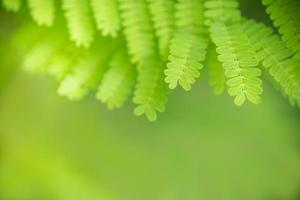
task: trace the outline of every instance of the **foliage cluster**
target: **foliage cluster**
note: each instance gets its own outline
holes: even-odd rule
[[[248,18],[242,14],[238,0],[60,0],[27,0],[26,4],[34,21],[39,25],[52,28],[40,29],[30,26],[24,26],[19,30],[21,37],[17,37],[16,42],[26,37],[25,53],[23,65],[28,71],[46,73],[56,78],[59,83],[58,93],[73,100],[80,100],[91,91],[96,91],[96,97],[111,109],[121,107],[127,99],[133,95],[133,102],[136,106],[134,113],[138,115],[146,115],[151,122],[157,118],[157,112],[164,112],[169,92],[168,88],[173,89],[179,86],[186,90],[190,90],[192,86],[199,77],[204,66],[209,69],[210,83],[214,88],[215,94],[220,94],[227,88],[228,94],[234,97],[234,103],[239,106],[248,101],[257,104],[261,102],[262,88],[262,73],[266,73],[293,105],[300,106],[300,0],[261,0],[274,26],[270,28],[264,24]],[[25,1],[19,0],[2,0],[2,4],[7,10],[15,12],[20,10]]]

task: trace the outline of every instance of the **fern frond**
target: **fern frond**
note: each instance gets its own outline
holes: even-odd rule
[[[204,16],[203,12],[204,10],[203,3],[204,5],[204,0],[178,0],[177,4],[175,6],[175,23],[178,28],[182,27],[185,29],[200,29],[203,27],[204,23]]]
[[[28,5],[31,11],[31,15],[32,17],[38,24],[39,25],[51,26],[53,24],[55,12],[55,1],[53,0],[26,0],[28,1]]]
[[[121,26],[119,13],[118,0],[91,0],[91,5],[93,12],[96,24],[98,30],[102,31],[103,36],[108,36],[116,37],[119,30],[120,30]]]
[[[204,0],[180,0],[176,5],[176,11],[175,15],[176,23],[176,32],[171,42],[170,50],[170,54],[168,58],[167,68],[165,71],[166,76],[165,81],[169,84],[169,88],[172,89],[176,88],[178,84],[186,90],[190,90],[191,86],[200,75],[200,71],[203,67],[202,63],[205,59],[208,41],[206,34],[205,35],[206,30],[204,26],[203,4]]]
[[[5,8],[9,11],[11,11],[16,12],[20,10],[21,6],[23,0],[2,0],[2,3]]]
[[[131,62],[136,63],[143,62],[144,59],[156,54],[156,47],[154,31],[153,29],[149,11],[147,5],[146,0],[119,0],[121,13],[122,24],[124,28],[123,31],[126,39],[129,52],[131,56]]]
[[[48,69],[47,71],[49,75],[53,77],[58,81],[62,81],[71,71],[74,64],[76,64],[77,58],[77,57],[81,56],[81,49],[76,48],[71,45],[71,47],[68,46],[71,44],[68,44],[63,47],[64,48],[60,48],[58,52],[54,54],[49,64]]]
[[[91,12],[90,11],[90,6],[88,1],[86,0],[63,0],[63,6],[65,17],[67,21],[68,26],[71,40],[75,42],[77,46],[89,47],[94,37],[94,29]]]
[[[102,45],[100,47],[96,44],[88,51],[84,51],[72,68],[71,73],[67,75],[61,83],[59,87],[58,92],[61,96],[64,96],[72,100],[78,100],[82,99],[86,95],[87,95],[90,90],[96,89],[101,80],[102,77],[105,71],[108,67],[108,61],[110,57],[113,48],[115,48],[111,41],[105,40],[101,38],[102,43],[98,43]]]
[[[225,88],[225,81],[226,83],[225,77],[223,72],[222,63],[217,60],[217,56],[216,47],[215,45],[211,44],[208,49],[206,64],[207,65],[209,69],[209,73],[210,79],[209,81],[210,85],[214,87],[214,93],[218,95],[222,93],[224,93],[223,92]]]
[[[239,8],[239,1],[237,0],[207,0],[205,3],[205,16],[207,20],[206,20],[205,24],[209,26],[210,25],[215,22],[224,22],[222,23],[240,21],[241,19],[241,14]]]
[[[267,9],[266,10],[270,17],[273,22],[274,26],[278,28],[279,33],[282,35],[282,40],[286,42],[287,47],[291,49],[294,54],[295,54],[296,58],[300,59],[300,5],[300,1],[294,0],[263,0],[263,4],[267,5]]]
[[[118,39],[112,40],[106,38],[98,37],[91,47],[90,49],[80,48],[76,47],[73,43],[66,40],[67,36],[60,33],[65,30],[58,29],[58,34],[52,31],[46,34],[44,31],[39,32],[38,37],[42,34],[44,38],[44,40],[33,46],[32,50],[24,50],[29,53],[25,54],[24,68],[32,72],[48,73],[50,75],[56,78],[60,83],[58,91],[60,95],[65,96],[72,100],[78,100],[84,97],[91,89],[96,89],[107,67],[112,54],[115,50],[116,45],[119,41]],[[32,31],[36,31],[35,29],[31,29]]]
[[[267,69],[269,73],[274,79],[281,87],[285,95],[292,101],[300,103],[300,69],[299,71],[300,62],[298,59],[292,58],[293,52],[285,46],[285,43],[280,39],[278,35],[274,34],[272,29],[268,27],[261,23],[258,23],[253,20],[247,20],[243,23],[244,31],[248,36],[251,43],[254,44],[257,52],[257,58],[261,61],[263,66]]]
[[[123,48],[116,53],[110,64],[110,69],[106,72],[100,85],[98,89],[97,98],[107,105],[109,109],[120,108],[128,98],[133,88],[135,81],[135,69],[128,59],[129,57],[127,53]]]
[[[21,27],[19,32],[17,32],[15,36],[15,44],[24,44],[20,45],[20,52],[24,52],[23,67],[24,69],[33,73],[47,73],[54,77],[55,79],[60,80],[66,75],[71,64],[74,60],[75,53],[80,51],[83,49],[76,48],[74,44],[68,40],[68,37],[65,30],[60,27],[56,27],[55,31],[44,27],[37,28],[34,24],[30,24],[30,26],[26,25]],[[31,36],[34,34],[34,37]]]
[[[57,49],[58,45],[48,40],[46,40],[39,43],[34,46],[28,51],[24,57],[23,65],[23,69],[32,73],[45,73],[47,70],[48,65],[51,60],[53,55]]]
[[[260,94],[262,94],[262,90],[261,85],[262,81],[259,77],[261,74],[261,70],[255,67],[258,63],[249,41],[240,24],[227,25],[222,23],[215,23],[210,28],[212,40],[217,46],[218,59],[222,64],[225,71],[225,75],[228,79],[226,83],[229,88],[228,91],[229,95],[236,97],[234,101],[236,105],[242,105],[246,99],[255,104],[260,103]]]
[[[169,84],[169,88],[172,89],[176,88],[177,84],[181,85],[185,90],[190,90],[191,86],[200,75],[200,71],[204,66],[200,63],[205,60],[206,50],[207,46],[207,42],[205,38],[200,35],[194,33],[189,30],[182,30],[179,32],[177,32],[172,42],[170,49],[169,63],[167,64],[167,68],[165,71],[166,76],[165,81]]]
[[[156,58],[148,58],[139,68],[136,88],[135,89],[133,101],[138,106],[134,110],[135,115],[139,116],[145,114],[150,121],[155,121],[157,117],[157,112],[163,112],[165,108],[165,104],[167,103],[167,98],[168,92],[167,87],[163,79],[164,77],[163,70],[165,65]]]
[[[174,28],[174,11],[175,1],[173,0],[148,0],[149,4],[150,12],[153,20],[156,36],[158,37],[159,49],[160,54],[163,59],[166,60],[168,56],[169,52],[169,47],[171,40],[173,36]]]
[[[100,74],[98,77],[98,68],[100,63],[96,55],[89,54],[84,56],[83,56],[79,59],[78,63],[73,66],[73,70],[71,74],[67,76],[66,77],[61,83],[59,87],[58,92],[61,96],[65,96],[71,100],[79,100],[83,98],[91,89],[95,88],[95,87],[98,82],[100,78]]]

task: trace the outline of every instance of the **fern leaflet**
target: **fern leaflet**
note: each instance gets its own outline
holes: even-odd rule
[[[204,18],[203,9],[204,0],[178,0],[177,4],[175,6],[175,23],[178,29],[179,28],[184,27],[184,28],[193,29],[201,29],[204,23]]]
[[[10,11],[16,12],[20,10],[21,6],[22,0],[2,0],[2,3],[5,8]]]
[[[71,73],[67,75],[61,83],[58,92],[60,95],[65,96],[72,100],[78,100],[82,99],[86,95],[87,95],[90,90],[96,89],[102,78],[103,74],[108,67],[108,62],[111,53],[114,48],[115,44],[110,41],[106,40],[102,39],[103,40],[97,41],[102,46],[96,44],[92,47],[92,51],[86,51],[82,53],[82,54],[72,68]]]
[[[241,14],[239,8],[238,10],[239,4],[238,0],[207,0],[205,3],[205,9],[206,7],[205,13],[206,21],[206,25],[210,25],[215,22],[235,22],[240,21],[241,17]]]
[[[87,0],[63,0],[63,6],[65,17],[67,21],[68,26],[71,39],[71,40],[75,42],[77,46],[89,47],[94,37],[94,28],[92,18],[90,11],[90,6]]]
[[[121,27],[120,22],[119,9],[118,4],[118,0],[91,0],[91,5],[97,27],[102,32],[104,36],[108,36],[116,37],[118,32],[119,31]]]
[[[44,73],[47,71],[47,67],[49,63],[49,62],[57,48],[57,46],[52,43],[51,42],[46,40],[47,41],[43,41],[37,44],[31,49],[26,53],[25,58],[23,62],[23,68],[28,71],[32,73]]]
[[[23,64],[23,68],[28,71],[40,73],[47,73],[52,76],[58,80],[60,80],[65,76],[69,69],[72,62],[74,62],[76,55],[83,49],[76,48],[72,43],[67,40],[67,36],[64,34],[59,34],[60,30],[59,32],[53,31],[49,32],[49,30],[44,28],[36,29],[32,26],[26,27],[28,26],[22,28],[20,32],[16,36],[16,40],[19,41],[19,35],[22,35],[22,40],[21,40],[24,44],[23,50],[22,50],[25,54],[25,58]],[[37,43],[33,41],[32,34],[33,29],[35,34],[35,39],[38,38],[42,41]]]
[[[200,75],[200,71],[204,66],[200,63],[205,60],[205,57],[207,45],[207,41],[198,35],[192,33],[188,30],[182,30],[179,32],[177,32],[172,42],[170,49],[171,49],[169,58],[169,62],[165,71],[166,76],[165,80],[169,85],[169,89],[174,89],[178,83],[186,90],[190,90],[191,86]]]
[[[186,90],[190,90],[191,86],[200,75],[200,71],[203,67],[201,62],[205,60],[206,51],[208,42],[205,33],[204,25],[203,6],[203,0],[180,0],[176,5],[176,12],[175,16],[177,29],[173,39],[172,38],[170,49],[170,54],[168,58],[167,68],[165,71],[166,76],[165,81],[169,84],[169,88],[172,89],[176,88],[178,84]]]
[[[257,104],[261,101],[260,96],[262,92],[261,84],[262,82],[259,77],[261,74],[261,70],[254,67],[258,65],[256,57],[255,52],[253,52],[247,36],[244,33],[241,25],[237,24],[230,25],[226,25],[222,23],[216,23],[211,26],[211,35],[213,42],[216,43],[218,55],[219,53],[218,60],[224,64],[222,64],[225,71],[225,75],[228,79],[226,83],[229,88],[228,91],[229,95],[236,97],[234,101],[236,105],[242,105],[245,101],[247,99],[253,103]]]
[[[61,81],[69,74],[72,69],[73,65],[75,64],[76,60],[77,57],[80,56],[80,50],[78,50],[75,48],[68,48],[68,46],[66,46],[54,55],[53,56],[49,64],[48,69],[48,74],[56,79],[56,80]]]
[[[106,103],[109,109],[112,109],[121,107],[127,99],[132,91],[135,81],[135,70],[132,64],[129,62],[127,53],[124,49],[120,49],[116,54],[110,64],[110,69],[106,72],[100,85],[98,90],[97,97],[100,100],[104,103]]]
[[[54,0],[42,0],[44,1],[38,0],[27,0],[31,11],[31,15],[34,20],[40,25],[50,26],[52,25],[54,20],[55,7],[54,3],[55,4]]]
[[[217,59],[217,54],[215,45],[213,45],[211,44],[208,49],[207,59],[206,64],[208,66],[209,70],[209,74],[210,78],[209,82],[214,88],[214,93],[218,95],[219,94],[220,94],[224,91],[225,87],[225,77],[223,72],[222,63],[220,63]]]
[[[257,23],[253,20],[246,20],[243,24],[244,29],[250,40],[255,46],[257,53],[257,58],[261,61],[263,66],[267,69],[270,74],[281,87],[284,93],[292,102],[296,102],[300,103],[300,69],[299,71],[300,62],[298,59],[292,58],[293,53],[290,49],[286,48],[285,44],[277,35],[273,34],[272,29],[267,27],[261,23]]]
[[[59,86],[58,93],[62,96],[64,96],[72,100],[79,100],[83,98],[90,90],[91,89],[95,88],[96,85],[100,78],[100,73],[99,76],[95,76],[97,73],[97,69],[99,65],[99,61],[95,55],[87,54],[89,55],[82,56],[78,61],[73,67],[72,73],[66,76]]]
[[[121,16],[122,20],[122,24],[124,28],[123,32],[125,36],[130,56],[131,54],[131,61],[134,63],[144,62],[142,61],[150,56],[155,55],[156,51],[156,46],[154,33],[152,25],[149,11],[147,5],[146,0],[119,0],[120,4]]]
[[[263,3],[268,6],[267,7],[266,11],[270,14],[270,17],[273,21],[274,26],[278,28],[279,32],[282,36],[282,40],[286,42],[288,48],[290,48],[295,55],[296,58],[300,59],[300,14],[299,16],[300,10],[300,1],[294,0],[263,0]]]
[[[137,80],[137,84],[135,89],[133,101],[138,106],[134,110],[135,115],[139,116],[145,114],[150,121],[155,121],[157,117],[157,112],[163,112],[165,108],[165,104],[167,103],[167,95],[168,93],[166,85],[163,79],[163,66],[165,65],[156,58],[152,58],[146,60],[139,68]]]
[[[158,38],[159,46],[159,50],[161,57],[165,60],[167,59],[169,52],[169,47],[171,40],[173,36],[174,28],[174,11],[175,1],[171,0],[148,0],[150,9],[150,11],[154,24],[155,31]]]

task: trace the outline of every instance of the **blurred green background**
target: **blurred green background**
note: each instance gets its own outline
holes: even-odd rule
[[[294,108],[270,85],[264,84],[263,104],[257,106],[248,104],[242,107],[236,107],[226,93],[218,98],[212,94],[212,89],[202,79],[189,94],[179,89],[172,93],[166,110],[154,124],[134,116],[130,105],[116,111],[109,111],[92,96],[80,102],[71,102],[57,95],[55,83],[47,78],[28,75],[18,68],[20,59],[8,43],[8,37],[13,31],[16,22],[9,15],[1,13],[0,18],[0,165],[0,200],[156,200],[298,200],[300,195],[300,111]]]

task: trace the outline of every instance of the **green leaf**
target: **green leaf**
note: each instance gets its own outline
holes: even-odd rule
[[[165,104],[167,103],[167,99],[168,93],[166,85],[163,79],[163,75],[164,63],[160,62],[158,58],[149,58],[139,67],[137,80],[137,84],[135,89],[133,101],[137,106],[134,112],[137,116],[138,115],[146,114],[147,118],[151,121],[156,120],[156,112],[163,112],[165,108]]]
[[[127,53],[123,48],[116,53],[114,57],[110,63],[110,67],[108,71],[104,75],[103,79],[98,89],[97,96],[103,103],[106,103],[109,109],[120,108],[128,98],[132,91],[135,81],[135,77],[136,73],[134,67],[129,61],[129,57]]]
[[[91,8],[92,8],[96,24],[98,30],[102,31],[103,36],[108,36],[116,37],[118,33],[121,28],[120,16],[118,4],[118,0],[91,0]]]
[[[20,10],[22,2],[22,0],[2,0],[2,5],[9,11],[16,12]]]
[[[27,0],[28,2],[29,7],[31,11],[31,15],[34,20],[38,23],[38,25],[52,26],[54,20],[55,10],[55,1],[53,0]]]
[[[236,96],[234,101],[236,105],[242,105],[246,99],[254,103],[259,102],[259,95],[262,94],[262,90],[261,86],[262,82],[260,78],[261,70],[257,68],[258,62],[254,49],[251,45],[247,34],[243,31],[243,26],[238,23],[230,25],[227,25],[223,23],[215,23],[210,27],[211,35],[213,41],[217,47],[217,51],[219,54],[218,59],[222,64],[225,71],[225,75],[228,79],[226,82],[227,86],[229,87],[228,92],[231,96]]]
[[[91,43],[94,39],[94,27],[89,3],[85,0],[63,0],[62,2],[63,4],[64,14],[67,21],[70,36],[71,40],[75,42],[77,46],[89,47]]]

